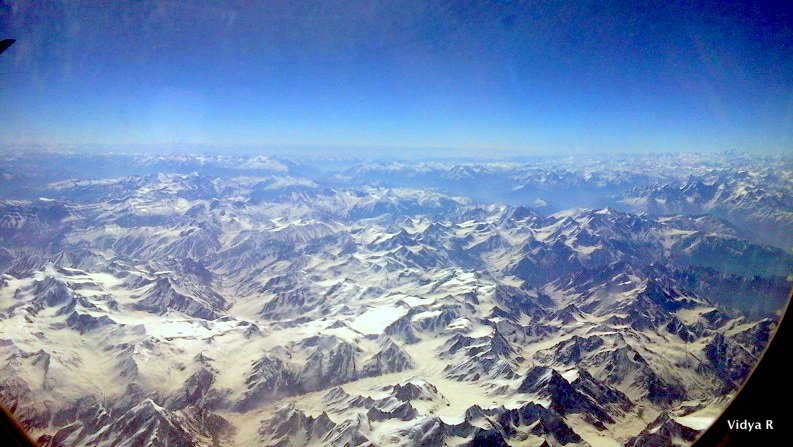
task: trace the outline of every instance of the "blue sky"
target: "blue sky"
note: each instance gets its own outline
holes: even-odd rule
[[[791,152],[793,142],[793,12],[763,3],[675,2],[492,2],[362,1],[260,2],[216,1],[66,2],[4,0],[0,18],[1,37],[18,39],[0,58],[0,144],[182,145],[288,147],[380,147],[399,151],[432,148],[454,151],[539,154],[556,153],[746,150],[752,152]]]

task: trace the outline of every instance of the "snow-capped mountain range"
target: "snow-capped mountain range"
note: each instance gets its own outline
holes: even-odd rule
[[[172,156],[4,153],[0,161],[0,337],[0,400],[44,446],[264,446],[610,446],[689,445],[726,405],[762,354],[788,298],[793,262],[793,164],[786,158],[683,154],[487,161],[334,161],[331,170],[322,161],[256,156]]]

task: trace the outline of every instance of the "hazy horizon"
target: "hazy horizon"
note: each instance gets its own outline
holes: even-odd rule
[[[585,150],[527,151],[485,148],[418,147],[319,145],[281,145],[159,144],[3,144],[0,148],[0,153],[37,153],[103,155],[112,154],[134,156],[208,156],[273,157],[303,159],[329,159],[374,161],[401,160],[413,162],[420,161],[511,161],[571,158],[636,158],[665,155],[673,156],[719,154],[734,154],[738,156],[792,158],[793,151],[766,150],[751,151],[740,148],[724,148],[720,150],[688,150],[684,151],[662,150],[615,150],[589,151]]]

